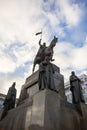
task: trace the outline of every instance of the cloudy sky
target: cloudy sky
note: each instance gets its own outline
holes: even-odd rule
[[[0,0],[0,93],[4,93],[6,94],[9,87],[11,86],[12,82],[16,81],[17,95],[18,98],[20,91],[21,87],[24,83],[26,78],[32,73],[32,67],[33,61],[39,47],[38,42],[40,38],[40,35],[36,36],[34,34],[42,30],[43,30],[42,42],[47,42],[47,47],[52,39],[53,39],[54,35],[58,37],[59,39],[58,43],[54,49],[54,57],[55,61],[53,63],[60,67],[61,71],[65,78],[65,80],[68,80],[71,71],[73,70],[75,71],[77,75],[84,74],[82,73],[87,74],[87,24],[86,26],[87,20],[87,1],[85,0]]]

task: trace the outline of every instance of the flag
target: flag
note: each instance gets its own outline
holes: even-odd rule
[[[42,32],[39,32],[34,35],[37,35],[42,34]]]

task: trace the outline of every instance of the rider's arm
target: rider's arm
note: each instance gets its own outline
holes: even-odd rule
[[[41,41],[42,39],[39,40],[39,44],[41,47]]]

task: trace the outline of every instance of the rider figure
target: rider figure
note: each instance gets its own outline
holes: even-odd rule
[[[46,47],[46,43],[43,43],[43,45],[41,45],[41,40],[43,39],[40,39],[39,41],[40,51],[39,49],[40,52],[38,53],[43,54],[44,52]]]
[[[44,42],[42,46],[41,44],[41,40],[43,39],[40,39],[39,42],[40,48],[39,52],[40,56],[43,56],[46,48],[46,43]],[[50,61],[54,61],[54,59],[52,59],[53,55],[53,52],[50,52],[50,50],[48,56],[45,57],[45,61],[49,60]]]

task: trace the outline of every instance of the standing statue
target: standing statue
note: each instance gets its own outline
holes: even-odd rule
[[[82,93],[81,80],[76,76],[74,71],[71,72],[70,81],[70,89],[72,93],[72,102],[75,104],[82,102],[85,103]]]
[[[40,63],[39,68],[39,78],[38,82],[39,86],[39,90],[48,89],[56,91],[54,83],[54,77],[53,79],[54,70],[53,66],[50,62],[44,61]]]
[[[47,66],[46,62],[41,62],[39,66],[39,81],[38,79],[39,90],[44,90],[42,89],[47,88],[47,77],[46,72],[47,74],[46,70],[47,72],[46,68],[47,70]]]
[[[16,82],[13,82],[12,86],[10,87],[6,96],[5,100],[3,104],[4,105],[3,112],[1,117],[1,121],[6,115],[8,110],[9,110],[15,107],[16,95],[16,87],[15,89]]]
[[[53,39],[48,47],[46,47],[46,43],[45,42],[42,46],[41,43],[41,38],[39,42],[40,47],[36,56],[34,60],[33,71],[33,73],[36,65],[37,64],[39,64],[43,61],[52,61],[55,59],[52,59],[53,55],[53,49],[56,44],[56,43],[58,39],[54,36],[54,39]]]

